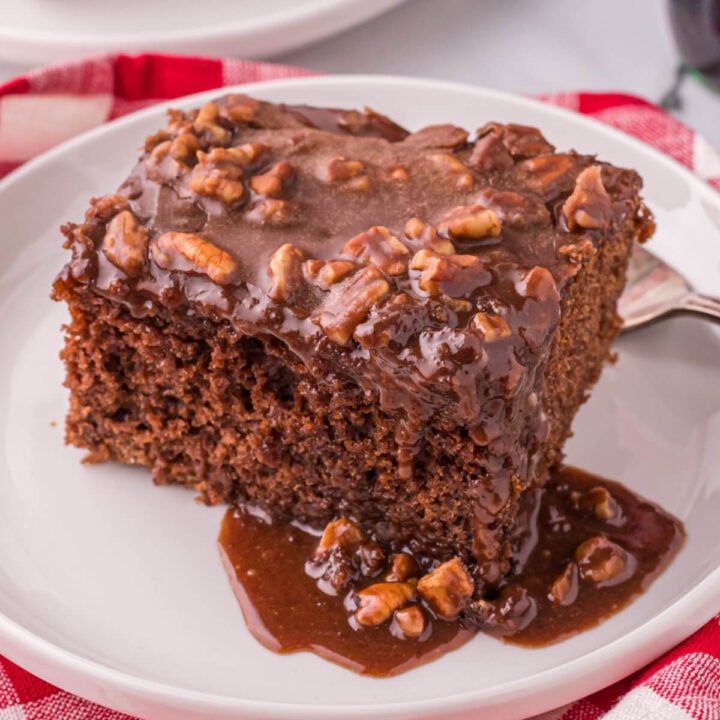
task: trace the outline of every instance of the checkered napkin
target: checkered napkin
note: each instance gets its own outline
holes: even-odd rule
[[[113,118],[166,99],[235,84],[308,75],[306,70],[269,64],[242,61],[150,55],[132,56],[119,55],[41,69],[0,86],[0,177],[32,157],[62,141]],[[720,615],[679,646],[639,672],[591,696],[541,716],[535,720],[699,720],[720,720]],[[720,156],[703,138],[655,106],[639,98],[621,94],[565,93],[540,97],[544,100],[591,116],[635,136],[675,158],[720,190]],[[49,685],[0,655],[0,720],[134,720],[125,715],[94,704]]]

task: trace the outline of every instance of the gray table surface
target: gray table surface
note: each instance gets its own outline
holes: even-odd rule
[[[328,73],[387,73],[453,80],[524,94],[577,90],[630,92],[657,102],[672,82],[678,61],[667,18],[664,0],[605,0],[601,2],[570,0],[411,0],[378,18],[315,45],[274,58],[278,62],[298,65]],[[684,107],[677,117],[704,135],[715,146],[720,148],[720,93],[714,93],[691,77],[682,88]],[[28,69],[0,64],[0,82]]]
[[[281,56],[280,61],[329,72],[359,72],[403,74],[467,82],[516,93],[527,94],[572,90],[617,91],[633,93],[657,102],[671,84],[679,61],[672,37],[663,0],[605,0],[601,2],[570,0],[411,0],[382,17],[309,48]],[[687,78],[682,89],[684,107],[678,118],[703,134],[715,146],[720,148],[720,93],[714,93],[693,78]]]

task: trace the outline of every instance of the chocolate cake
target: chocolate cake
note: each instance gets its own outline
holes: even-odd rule
[[[147,139],[142,156],[118,192],[93,200],[83,223],[63,227],[72,258],[54,283],[54,298],[68,303],[71,316],[63,352],[70,392],[67,441],[88,450],[90,462],[116,461],[148,466],[155,481],[193,487],[207,503],[254,504],[279,520],[293,519],[319,527],[340,516],[350,517],[386,547],[444,561],[459,557],[472,572],[477,593],[495,585],[508,570],[511,532],[522,493],[542,483],[560,459],[573,417],[599,375],[620,325],[616,312],[631,244],[652,232],[652,221],[640,197],[639,175],[575,152],[558,152],[535,128],[488,123],[472,134],[448,124],[410,133],[378,113],[268,104],[235,94],[187,113],[171,111],[167,127]]]

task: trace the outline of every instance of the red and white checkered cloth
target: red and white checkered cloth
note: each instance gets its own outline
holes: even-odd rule
[[[133,57],[120,55],[42,69],[0,86],[0,177],[32,157],[62,141],[113,118],[162,100],[234,84],[309,75],[302,69],[245,61],[147,55]],[[542,715],[541,720],[720,720],[720,615],[680,645],[639,672],[603,690],[563,708]],[[653,145],[689,167],[720,191],[720,155],[700,136],[646,100],[623,94],[568,93],[544,96],[540,99],[595,117]],[[97,705],[49,685],[0,655],[0,720],[134,720],[128,716]]]

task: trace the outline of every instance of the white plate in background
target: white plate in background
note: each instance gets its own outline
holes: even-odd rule
[[[29,670],[66,689],[125,712],[157,720],[206,720],[210,718],[462,718],[508,720],[534,714],[573,700],[629,674],[687,636],[720,609],[720,472],[720,334],[715,326],[692,318],[675,318],[620,339],[620,362],[607,368],[589,403],[580,410],[568,451],[570,463],[621,481],[681,517],[689,537],[679,557],[641,599],[597,628],[548,648],[528,649],[506,645],[483,635],[435,662],[391,679],[364,678],[306,653],[279,657],[258,644],[248,633],[221,566],[215,542],[224,509],[198,507],[187,490],[153,487],[146,470],[109,464],[91,467],[80,465],[81,452],[63,445],[62,423],[67,400],[58,353],[65,308],[47,299],[51,281],[66,259],[57,227],[66,220],[81,218],[89,197],[113,190],[129,171],[143,138],[164,123],[163,105],[101,127],[35,160],[0,184],[0,651]],[[646,179],[646,198],[657,215],[659,230],[650,247],[683,271],[704,292],[720,289],[720,196],[674,162],[621,133],[567,111],[498,92],[432,81],[374,77],[324,77],[245,86],[240,89],[268,99],[344,107],[370,105],[411,128],[447,120],[473,129],[490,119],[538,125],[558,147],[597,153],[614,163],[637,168]],[[190,108],[219,93],[212,92],[170,104]]]
[[[309,44],[359,24],[399,4],[405,0],[200,0],[124,0],[120,3],[109,0],[7,0],[0,4],[0,60],[20,63],[37,64],[70,60],[88,55],[115,52],[167,52],[248,58],[265,58]]]

